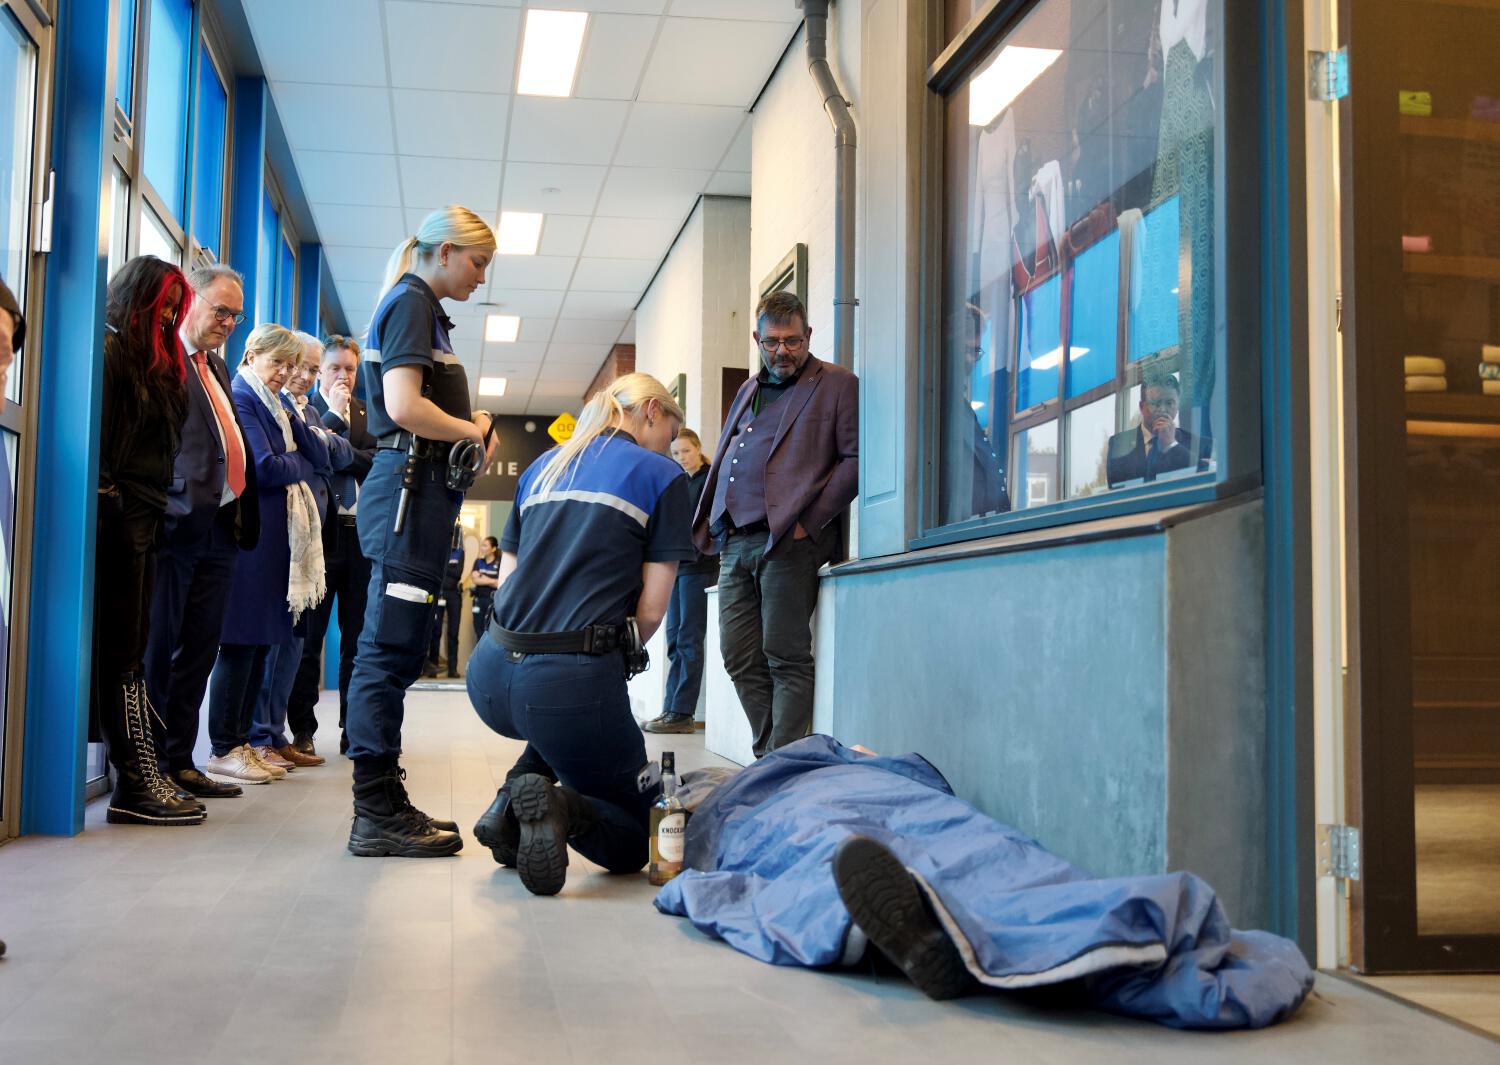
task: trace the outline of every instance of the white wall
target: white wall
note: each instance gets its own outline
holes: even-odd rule
[[[692,401],[692,390],[703,345],[703,288],[704,216],[701,203],[693,212],[638,308],[636,323],[636,370],[655,376],[669,386],[678,373],[687,373],[689,380],[689,421],[696,416]]]

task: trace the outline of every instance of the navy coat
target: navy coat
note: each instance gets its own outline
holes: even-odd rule
[[[236,374],[231,390],[239,419],[242,424],[255,473],[261,526],[259,540],[253,550],[242,552],[236,564],[220,642],[226,644],[274,645],[288,641],[292,634],[292,621],[287,601],[290,561],[290,547],[287,532],[286,486],[299,481],[311,482],[329,461],[328,448],[305,424],[286,398],[278,397],[288,411],[297,452],[287,453],[280,427],[248,382]]]

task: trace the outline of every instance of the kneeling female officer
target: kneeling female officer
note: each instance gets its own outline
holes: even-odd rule
[[[447,487],[450,452],[459,440],[485,444],[489,415],[470,413],[470,382],[448,339],[452,326],[439,299],[466,300],[481,285],[496,248],[493,230],[466,207],[452,206],[433,212],[391,258],[384,294],[374,313],[359,374],[367,406],[369,432],[376,437],[378,450],[360,492],[357,520],[360,545],[372,568],[367,605],[350,684],[347,716],[348,754],[354,762],[354,819],[348,846],[355,855],[428,857],[456,853],[463,843],[453,823],[432,820],[409,803],[398,764],[405,690],[420,677],[462,493]]]
[[[497,733],[529,744],[477,831],[503,864],[514,862],[526,887],[535,894],[556,894],[565,882],[568,845],[611,872],[637,872],[647,861],[649,807],[655,795],[641,792],[636,780],[647,759],[643,738],[631,714],[626,686],[625,623],[634,618],[642,644],[658,629],[670,599],[678,562],[693,558],[688,480],[665,452],[681,426],[682,412],[660,381],[639,372],[620,378],[588,402],[569,441],[538,459],[520,478],[514,507],[501,539],[501,564],[492,625],[469,661],[466,686],[480,718]],[[548,766],[562,783],[551,782]]]

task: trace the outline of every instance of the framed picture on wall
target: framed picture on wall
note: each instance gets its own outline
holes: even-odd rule
[[[806,306],[807,300],[808,245],[797,242],[773,271],[763,280],[758,295],[759,300],[779,291],[793,291]]]
[[[686,373],[678,373],[668,385],[669,392],[678,405],[684,409],[686,404]]]

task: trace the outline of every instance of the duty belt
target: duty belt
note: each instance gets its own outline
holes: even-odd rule
[[[435,441],[413,436],[410,432],[402,430],[377,437],[377,447],[381,449],[393,449],[405,451],[411,448],[411,452],[416,458],[447,461],[447,449],[452,445],[442,441]],[[415,448],[411,447],[415,439]]]
[[[492,619],[488,628],[499,645],[507,650],[525,654],[555,654],[578,653],[590,655],[603,655],[625,648],[629,642],[625,625],[593,625],[577,630],[547,633],[519,633],[505,629]]]

